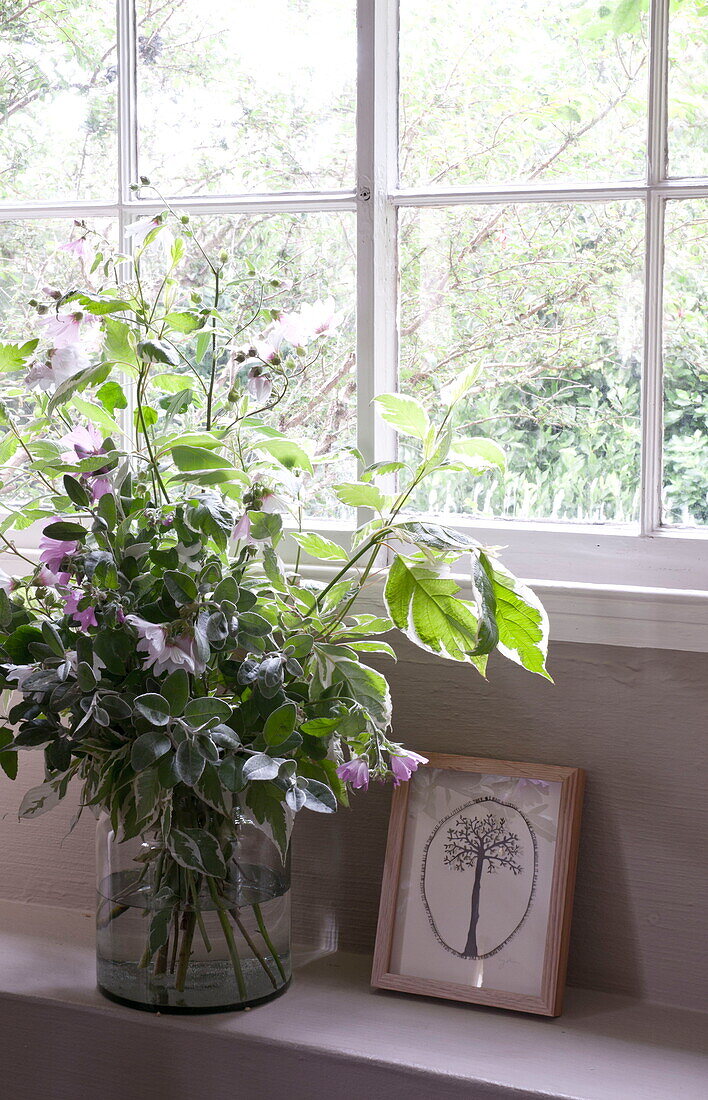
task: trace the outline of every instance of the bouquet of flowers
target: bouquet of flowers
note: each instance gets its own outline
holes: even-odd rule
[[[80,809],[105,814],[116,842],[140,841],[139,881],[151,883],[141,969],[165,974],[168,947],[178,956],[175,981],[183,991],[204,909],[216,914],[238,980],[238,901],[232,897],[234,854],[246,822],[263,826],[283,853],[287,848],[290,816],[302,809],[329,814],[372,778],[401,783],[424,761],[392,737],[390,688],[369,658],[395,654],[386,636],[395,626],[424,650],[484,670],[493,649],[545,676],[546,618],[538,600],[477,542],[442,525],[405,516],[406,501],[423,481],[441,470],[485,471],[504,462],[500,449],[489,439],[455,437],[453,411],[478,376],[476,367],[459,374],[434,420],[415,398],[390,393],[377,398],[379,412],[398,432],[418,440],[420,462],[366,463],[358,451],[359,478],[333,486],[340,503],[368,513],[347,549],[302,526],[313,479],[313,444],[278,430],[271,414],[325,348],[338,319],[331,301],[278,311],[252,272],[227,280],[225,255],[208,258],[186,217],[167,210],[133,227],[134,256],[112,256],[82,222],[68,248],[79,260],[81,287],[49,288],[30,304],[37,314],[36,337],[0,346],[0,370],[25,378],[35,402],[30,418],[1,405],[3,487],[21,500],[0,523],[4,551],[16,554],[23,575],[4,577],[0,594],[0,681],[9,705],[0,734],[0,765],[14,779],[19,749],[42,751],[46,780],[25,795],[19,814],[30,819],[58,804],[74,780],[81,785]],[[11,531],[34,524],[42,528],[38,562],[17,550]],[[384,574],[381,614],[355,613],[358,598]],[[210,283],[198,290],[179,273],[195,249]],[[328,564],[327,579],[315,582],[302,575],[305,557]],[[466,595],[449,570],[463,554],[471,562]],[[288,563],[282,552],[286,540],[298,547]],[[167,256],[166,269],[155,275],[158,256]],[[120,901],[102,920],[118,920]],[[342,456],[318,456],[318,466]]]

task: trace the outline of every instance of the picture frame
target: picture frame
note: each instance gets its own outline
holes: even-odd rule
[[[556,1017],[562,1012],[585,774],[579,768],[430,753],[429,761],[393,792],[371,982],[373,987]]]

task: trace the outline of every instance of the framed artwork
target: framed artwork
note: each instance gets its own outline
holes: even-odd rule
[[[584,778],[578,768],[548,766],[432,753],[427,764],[394,791],[389,830],[372,977],[372,986],[553,1016],[562,1010]]]

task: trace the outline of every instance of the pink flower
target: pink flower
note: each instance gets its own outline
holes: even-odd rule
[[[345,782],[349,782],[354,789],[368,789],[369,781],[369,767],[367,759],[363,757],[353,757],[348,761],[338,766],[336,770],[338,777]]]
[[[428,759],[408,749],[405,753],[398,755],[392,755],[390,760],[391,768],[394,778],[394,786],[398,786],[401,782],[405,782],[409,780],[412,773],[416,771],[419,765],[428,763]]]
[[[154,218],[142,219],[137,221],[128,226],[125,231],[126,235],[131,236],[136,245],[140,245],[151,231],[161,225],[162,221],[160,217],[152,217]]]
[[[86,235],[59,245],[59,249],[73,254],[81,261],[92,259],[94,254],[94,250],[89,243]]]
[[[246,511],[236,523],[232,533],[232,538],[238,540],[245,540],[250,544],[254,543],[250,536],[251,520]]]
[[[58,386],[83,370],[90,366],[90,361],[84,349],[77,346],[70,346],[52,349],[44,362],[35,362],[26,376],[25,381],[30,388],[36,386],[45,392],[52,386]]]
[[[97,318],[91,314],[76,311],[68,314],[50,313],[40,318],[38,322],[55,349],[73,347],[81,343],[94,345],[98,334],[100,339],[100,324]]]
[[[0,569],[0,590],[1,590],[8,594],[16,587],[16,579],[10,576]]]
[[[52,539],[43,534],[39,541],[40,555],[40,561],[44,563],[52,574],[59,574],[64,559],[73,555],[77,551],[78,543],[74,541],[63,541]]]
[[[271,514],[280,513],[286,513],[288,510],[288,506],[282,497],[275,493],[271,492],[266,492],[261,500],[260,511]]]
[[[103,453],[103,445],[104,441],[100,433],[92,424],[75,427],[58,441],[68,449],[61,455],[66,462],[73,462],[77,459],[83,459],[96,456]]]
[[[90,482],[89,486],[92,498],[94,502],[98,501],[101,497],[108,493],[112,492],[113,487],[110,481],[107,477],[89,478]]]
[[[247,388],[250,395],[259,403],[265,402],[269,399],[272,389],[272,380],[266,375],[262,374],[260,366],[254,366],[249,370],[248,375]]]
[[[89,627],[98,626],[94,606],[89,606],[80,612],[78,605],[85,594],[82,590],[74,588],[69,588],[63,596],[64,602],[64,613],[72,616],[85,632]]]
[[[202,674],[206,665],[196,655],[193,639],[184,633],[176,638],[169,638],[164,625],[151,623],[135,615],[127,615],[125,621],[134,627],[139,637],[137,651],[147,654],[143,665],[158,674],[169,673],[181,668],[192,674]]]
[[[35,580],[36,585],[42,587],[54,588],[68,584],[70,576],[68,572],[53,573],[46,565],[42,565],[36,575]]]

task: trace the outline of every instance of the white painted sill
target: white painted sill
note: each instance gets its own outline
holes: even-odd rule
[[[46,1058],[60,1099],[89,1100],[97,1086],[103,1099],[155,1100],[144,1068],[149,1062],[162,1074],[173,1058],[185,1062],[165,1093],[179,1100],[227,1093],[210,1091],[217,1082],[229,1082],[244,1099],[347,1100],[359,1095],[374,1100],[433,1097],[437,1100],[470,1100],[474,1098],[575,1098],[579,1100],[664,1100],[672,1095],[694,1100],[703,1095],[708,1059],[704,1054],[705,1015],[594,991],[568,989],[564,1014],[556,1021],[369,989],[370,957],[320,952],[301,953],[291,989],[281,998],[248,1012],[184,1017],[149,1015],[107,1002],[95,989],[92,913],[0,901],[0,1015],[3,1019],[3,1081],[20,1082],[8,1095],[36,1098]],[[109,1052],[131,1052],[118,1068]]]

